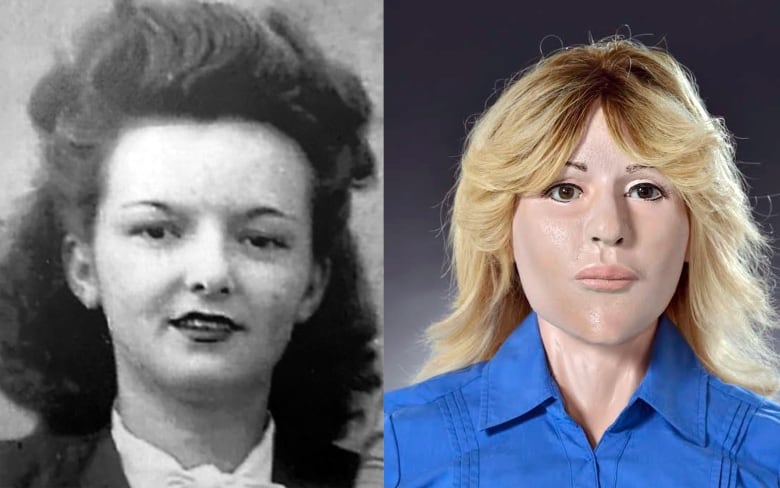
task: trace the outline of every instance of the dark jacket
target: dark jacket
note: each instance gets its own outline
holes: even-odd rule
[[[19,440],[0,442],[0,488],[130,488],[123,472],[118,453],[108,428],[94,434],[76,437],[67,437],[38,434]],[[287,488],[328,487],[352,487],[359,463],[359,455],[331,445],[321,449],[308,449],[305,455],[301,455],[301,450],[291,445],[286,446],[278,436],[275,442],[274,463],[272,477],[274,482],[284,484]]]

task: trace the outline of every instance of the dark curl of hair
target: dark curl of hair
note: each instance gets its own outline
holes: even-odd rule
[[[380,385],[372,342],[376,332],[376,316],[366,292],[364,277],[348,222],[351,189],[372,180],[375,164],[364,133],[372,107],[357,76],[327,59],[280,12],[270,11],[259,19],[228,5],[189,3],[121,8],[89,25],[72,60],[62,60],[37,84],[27,108],[40,135],[45,162],[34,193],[8,231],[14,238],[0,266],[0,337],[2,341],[0,385],[14,400],[39,412],[51,432],[80,435],[106,426],[116,391],[114,358],[103,312],[85,309],[68,289],[60,256],[63,237],[68,232],[90,239],[101,189],[101,165],[125,126],[138,118],[182,118],[203,121],[237,119],[270,124],[298,142],[313,169],[313,252],[316,259],[330,261],[331,279],[319,309],[308,322],[297,326],[286,352],[274,372],[270,404],[280,437],[303,451],[330,443],[343,435],[348,421],[360,414],[353,401],[354,392],[369,392]]]

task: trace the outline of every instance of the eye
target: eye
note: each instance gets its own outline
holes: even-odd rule
[[[150,227],[143,230],[142,233],[144,236],[154,240],[160,240],[165,238],[168,233],[164,227]]]
[[[564,183],[553,186],[544,192],[544,196],[558,202],[567,203],[579,198],[582,194],[582,190],[577,186],[572,184]]]
[[[132,234],[150,241],[165,241],[179,236],[178,232],[172,226],[165,224],[144,224],[133,229]]]
[[[243,238],[243,242],[255,249],[269,250],[289,247],[284,239],[263,234],[254,234],[252,235],[248,235]]]
[[[641,183],[632,187],[626,195],[630,197],[652,201],[658,200],[666,196],[664,192],[656,185],[649,183]]]

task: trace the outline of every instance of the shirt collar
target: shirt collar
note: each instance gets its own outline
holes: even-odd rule
[[[231,473],[220,472],[214,465],[201,465],[188,470],[183,468],[178,461],[166,452],[131,433],[124,425],[118,412],[114,409],[112,413],[111,434],[119,454],[124,472],[131,487],[168,486],[171,482],[175,483],[182,479],[193,479],[218,481],[228,486],[284,487],[271,482],[271,476],[273,460],[273,446],[275,426],[271,417],[260,443],[253,448],[241,464]],[[245,482],[242,486],[241,481]]]
[[[486,429],[524,415],[550,398],[557,397],[557,391],[547,365],[546,356],[539,333],[536,313],[532,312],[524,320],[509,336],[493,358],[488,363],[483,371],[481,401],[480,429]]]
[[[665,315],[661,315],[653,347],[652,359],[645,377],[633,397],[641,399],[655,410],[678,431],[692,441],[704,446],[706,438],[706,392],[708,376],[692,349],[671,320]]]
[[[559,398],[558,390],[550,373],[538,327],[537,313],[531,312],[507,339],[496,354],[488,363],[483,371],[479,428],[487,429],[524,415],[548,400]],[[630,401],[629,406],[638,397],[649,405],[685,436],[701,445],[705,443],[706,373],[688,344],[671,321],[664,314],[660,319],[654,342],[651,362],[645,377]]]

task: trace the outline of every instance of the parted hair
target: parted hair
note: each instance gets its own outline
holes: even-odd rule
[[[706,368],[721,379],[769,396],[780,388],[778,357],[772,347],[770,330],[778,324],[772,301],[771,244],[753,218],[745,186],[736,164],[734,143],[722,120],[707,113],[692,75],[664,49],[643,45],[635,40],[614,37],[584,45],[565,48],[545,57],[509,81],[497,100],[482,114],[469,133],[462,158],[451,210],[450,239],[455,296],[451,313],[426,331],[432,352],[416,379],[422,379],[490,359],[531,308],[519,281],[512,253],[511,224],[517,201],[525,194],[540,194],[559,175],[583,135],[590,111],[599,104],[603,109],[611,135],[622,150],[633,159],[658,169],[671,181],[684,200],[691,223],[689,257],[667,311]]]
[[[319,308],[308,321],[295,327],[289,346],[275,368],[269,402],[279,437],[303,456],[309,447],[316,450],[343,436],[348,422],[361,414],[354,401],[356,392],[368,392],[380,386],[373,345],[377,320],[349,224],[351,191],[374,181],[375,162],[365,134],[371,115],[371,103],[357,75],[327,57],[282,13],[272,9],[258,17],[229,5],[192,2],[131,4],[123,1],[111,12],[92,20],[78,37],[73,56],[62,56],[34,89],[27,108],[39,135],[42,164],[28,198],[21,201],[5,235],[11,241],[0,263],[0,385],[14,400],[39,412],[51,432],[80,435],[106,426],[116,391],[115,366],[111,342],[102,310],[87,310],[68,289],[61,257],[63,238],[68,232],[89,240],[103,189],[102,165],[125,126],[142,118],[180,118],[199,121],[242,120],[270,124],[300,144],[314,173],[312,198],[313,252],[316,259],[330,262],[331,277]]]

